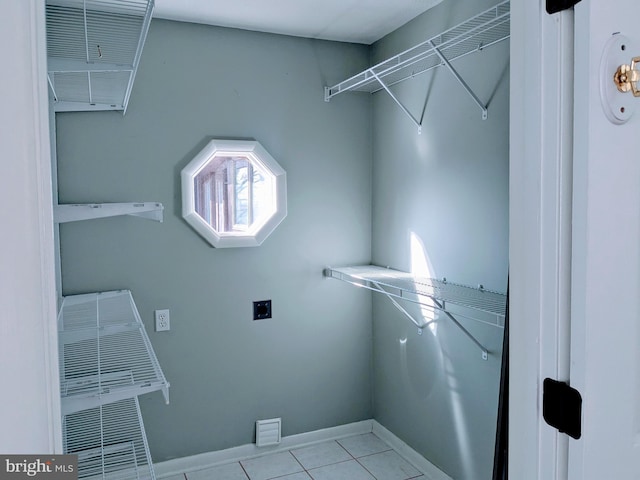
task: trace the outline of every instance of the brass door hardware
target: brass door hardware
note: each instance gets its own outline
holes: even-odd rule
[[[640,104],[634,97],[640,97],[640,56],[631,59],[629,64],[630,52],[637,52],[640,48],[637,40],[619,33],[615,33],[609,39],[604,46],[599,69],[600,80],[599,85],[601,105],[604,113],[608,120],[617,125],[623,125],[632,119]],[[626,95],[630,91],[634,96]]]
[[[631,64],[621,64],[614,75],[614,81],[618,90],[623,93],[632,92],[635,97],[640,97],[640,90],[637,84],[640,79],[640,71],[636,70],[636,66],[640,61],[640,57],[636,57],[632,59]]]

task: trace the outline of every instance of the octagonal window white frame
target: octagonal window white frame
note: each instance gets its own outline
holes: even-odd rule
[[[287,208],[286,172],[258,141],[214,139],[207,144],[181,172],[182,194],[182,208],[183,218],[204,238],[212,245],[217,248],[259,246],[270,235],[286,216]],[[230,231],[226,232],[220,232],[211,225],[196,211],[195,180],[198,174],[216,157],[225,157],[244,156],[268,174],[274,183],[274,196],[275,208],[272,214],[243,232]]]

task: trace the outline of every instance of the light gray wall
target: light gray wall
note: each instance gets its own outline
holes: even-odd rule
[[[373,223],[372,258],[374,263],[410,271],[413,264],[430,266],[432,276],[470,285],[483,284],[486,288],[505,292],[507,283],[508,232],[508,41],[453,62],[455,67],[481,100],[489,103],[489,119],[483,122],[480,110],[444,66],[392,88],[417,118],[425,111],[422,135],[389,96],[381,92],[374,95],[373,118]],[[374,415],[376,419],[456,480],[482,480],[491,478],[499,381],[502,330],[463,318],[462,323],[493,352],[488,361],[482,360],[478,349],[444,316],[437,317],[434,330],[425,329],[423,335],[384,298],[376,296],[374,300]],[[375,64],[447,29],[493,5],[493,1],[447,0],[374,45],[372,53]],[[410,308],[415,315],[423,314],[418,308]]]
[[[64,294],[130,288],[170,385],[171,405],[165,406],[159,393],[141,397],[143,415],[154,462],[246,444],[253,441],[255,420],[282,416],[284,436],[366,419],[372,417],[371,382],[371,296],[322,277],[323,266],[369,261],[371,254],[371,99],[366,96],[345,96],[340,102],[324,103],[323,88],[368,65],[368,50],[365,46],[331,43],[153,19],[126,117],[114,112],[58,114],[59,195],[61,203],[137,201],[161,201],[165,207],[164,224],[128,217],[64,224],[61,231]],[[288,216],[261,247],[214,250],[181,219],[179,172],[212,137],[258,139],[288,174]],[[272,298],[274,319],[252,322],[252,301]],[[153,333],[153,309],[171,309],[171,332]]]

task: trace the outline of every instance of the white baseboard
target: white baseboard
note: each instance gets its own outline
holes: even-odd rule
[[[215,466],[302,447],[313,444],[372,432],[389,445],[426,476],[426,480],[452,480],[452,479],[407,445],[375,420],[367,420],[359,422],[283,437],[279,445],[258,448],[254,443],[218,451],[210,452],[166,461],[154,464],[155,477],[161,479],[194,471],[210,468]]]

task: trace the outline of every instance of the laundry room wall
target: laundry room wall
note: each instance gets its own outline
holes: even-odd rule
[[[163,224],[132,217],[116,217],[61,225],[62,282],[65,295],[130,288],[170,386],[171,404],[165,405],[160,394],[145,395],[139,400],[154,462],[253,443],[255,420],[281,416],[284,436],[372,418],[371,299],[367,292],[355,292],[322,276],[324,266],[368,261],[371,257],[371,98],[357,95],[329,104],[323,100],[323,86],[340,81],[350,71],[368,66],[368,47],[153,19],[127,113],[111,112],[63,113],[57,115],[58,181],[60,203],[159,201],[165,206]],[[214,249],[181,218],[180,172],[211,138],[256,139],[286,170],[288,182],[288,216],[260,247]],[[273,319],[252,321],[252,301],[272,299]],[[153,310],[170,309],[171,332],[153,332]]]
[[[422,133],[384,91],[373,94],[373,220],[372,263],[427,276],[506,293],[508,270],[508,154],[509,42],[505,41],[451,62],[480,100],[488,104],[488,119],[483,121],[480,109],[444,65],[390,88],[416,119],[423,118]],[[496,421],[503,329],[459,316],[460,321],[490,352],[488,361],[482,360],[480,350],[443,314],[421,307],[403,304],[415,318],[432,322],[419,336],[418,329],[384,297],[376,294],[373,301],[374,329],[374,418],[456,480],[482,480],[491,478]],[[445,31],[496,4],[489,1],[446,0],[372,46],[373,65]]]

